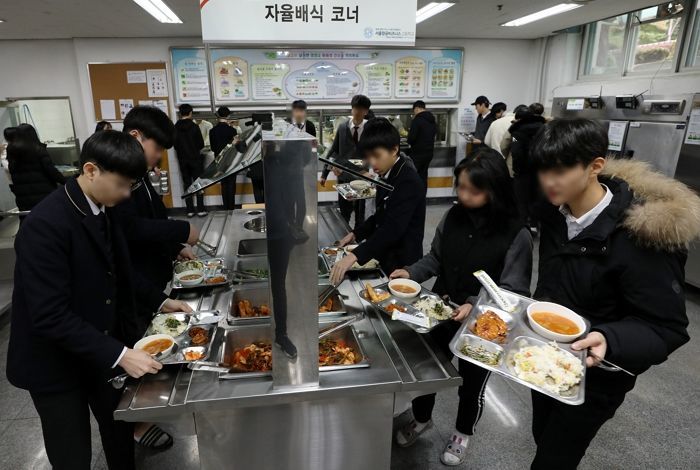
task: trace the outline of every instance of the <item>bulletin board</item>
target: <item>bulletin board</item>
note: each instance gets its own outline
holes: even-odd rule
[[[169,95],[167,73],[167,64],[163,62],[131,62],[129,63],[89,63],[88,68],[91,90],[96,121],[105,120],[115,122],[123,121],[123,117],[131,107],[141,105],[152,105],[160,108],[170,116]]]

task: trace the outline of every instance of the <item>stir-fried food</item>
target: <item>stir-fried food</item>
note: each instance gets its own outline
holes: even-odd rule
[[[319,313],[324,313],[333,311],[333,299],[329,297],[319,308]]]
[[[209,338],[207,330],[203,328],[199,327],[192,327],[188,332],[189,337],[190,335],[191,340],[191,344],[199,346],[207,344],[209,342]]]
[[[353,348],[346,345],[343,341],[331,339],[322,339],[319,343],[319,366],[348,365],[355,364],[357,356]]]
[[[405,313],[408,309],[404,306],[399,304],[393,303],[391,303],[385,307],[385,310],[389,312],[389,313],[393,313],[394,311],[398,311],[402,313]]]
[[[477,336],[490,341],[501,342],[505,341],[507,334],[507,325],[503,319],[494,312],[488,309],[485,313],[477,318],[474,328],[474,332]]]
[[[272,348],[271,344],[260,342],[255,342],[235,351],[232,359],[231,368],[237,370],[247,372],[259,372],[270,371],[272,368]]]
[[[373,303],[378,303],[388,299],[391,295],[390,293],[383,291],[378,291],[373,288],[370,283],[365,283],[365,297]]]
[[[249,300],[245,299],[238,302],[238,315],[242,318],[250,318],[259,317],[270,316],[271,312],[269,306],[265,304],[258,306],[253,306]]]

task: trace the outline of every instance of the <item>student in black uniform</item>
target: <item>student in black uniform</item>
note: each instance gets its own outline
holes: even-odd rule
[[[15,269],[11,328],[7,361],[7,377],[13,385],[28,390],[41,421],[46,453],[53,469],[86,470],[91,468],[90,410],[98,422],[107,464],[110,470],[134,470],[133,424],[114,420],[113,414],[122,394],[107,383],[107,379],[124,371],[134,378],[157,372],[162,366],[144,351],[130,349],[141,333],[134,314],[134,297],[139,297],[154,311],[176,311],[189,308],[183,302],[168,299],[163,293],[153,289],[132,267],[125,237],[112,207],[131,195],[130,186],[145,173],[146,168],[142,147],[132,138],[117,131],[100,131],[85,141],[81,154],[81,173],[46,198],[33,209],[20,228],[15,245],[17,260]]]
[[[483,147],[460,162],[454,171],[457,190],[458,204],[448,210],[437,227],[430,253],[414,264],[391,273],[390,278],[408,278],[421,283],[437,275],[433,291],[441,295],[446,295],[460,306],[454,313],[453,319],[432,330],[430,335],[437,345],[450,357],[449,343],[472,309],[481,287],[479,282],[471,273],[483,269],[503,288],[528,296],[532,267],[532,237],[520,221],[515,209],[512,181],[503,157],[495,150]],[[483,411],[485,386],[489,376],[488,370],[459,359],[459,371],[464,383],[459,389],[459,400],[455,428],[441,455],[441,460],[445,465],[454,466],[464,462],[469,438],[473,434]],[[431,418],[436,395],[430,394],[413,399],[413,420],[398,430],[395,437],[398,445],[405,447],[412,445],[423,432],[432,426]]]
[[[292,117],[286,120],[302,131],[316,137],[316,129],[312,121],[307,119],[307,103],[303,100],[297,100],[292,103]]]
[[[193,121],[193,109],[191,105],[187,104],[182,104],[179,108],[180,119],[175,123],[175,132],[174,147],[178,161],[184,189],[188,188],[202,173],[204,169],[204,156],[200,153],[204,146],[204,141],[199,126]],[[193,217],[195,213],[195,208],[193,199],[196,198],[197,206],[197,215],[204,218],[207,214],[204,204],[204,191],[199,191],[196,196],[192,196],[185,199],[188,217]]]
[[[210,147],[216,157],[218,157],[222,150],[236,139],[237,131],[230,123],[228,119],[231,113],[230,109],[226,106],[222,106],[217,109],[216,115],[219,122],[209,131]],[[237,175],[234,175],[221,181],[222,202],[225,210],[235,210],[236,182]]]
[[[364,264],[373,259],[378,260],[386,273],[418,261],[422,256],[422,243],[424,231],[426,204],[424,185],[411,160],[399,152],[400,136],[396,128],[385,118],[376,118],[366,123],[359,149],[375,172],[385,181],[395,188],[391,192],[378,186],[376,198],[376,213],[341,240],[340,247],[356,241],[364,241],[351,253],[335,264],[331,273],[331,282],[336,285],[342,281],[347,270],[356,262]]]
[[[541,208],[541,227],[539,275],[535,297],[563,304],[591,322],[591,332],[571,345],[573,349],[592,352],[586,359],[585,403],[578,406],[566,405],[537,392],[532,392],[533,414],[532,430],[537,450],[531,469],[573,470],[577,467],[600,427],[613,416],[635,384],[637,378],[620,371],[609,371],[596,367],[602,357],[639,376],[652,366],[663,363],[671,353],[688,341],[684,273],[688,243],[697,238],[700,231],[700,198],[682,183],[654,171],[645,163],[631,160],[607,160],[608,134],[598,123],[584,119],[549,121],[533,140],[531,154],[538,169],[540,185],[549,202]],[[609,467],[626,467],[611,454]]]

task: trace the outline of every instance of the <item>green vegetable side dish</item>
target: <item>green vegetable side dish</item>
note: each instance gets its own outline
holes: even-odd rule
[[[180,322],[176,319],[172,317],[168,317],[165,321],[165,325],[166,327],[171,329],[175,329],[179,326]]]
[[[264,269],[251,269],[242,271],[245,274],[253,277],[260,278],[268,278],[269,274],[268,270]]]
[[[466,345],[462,347],[461,352],[467,356],[478,361],[491,366],[495,366],[499,363],[501,354],[497,352],[496,353],[488,351],[484,347],[480,346],[474,346]]]

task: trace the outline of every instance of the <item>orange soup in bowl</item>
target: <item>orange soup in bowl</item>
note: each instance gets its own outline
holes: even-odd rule
[[[148,353],[148,354],[155,355],[164,351],[171,347],[173,345],[173,341],[168,339],[157,339],[150,342],[143,346],[142,350]]]
[[[403,284],[402,284],[397,283],[392,285],[392,288],[396,291],[407,294],[413,294],[417,292],[417,289],[414,288],[410,286]]]
[[[560,315],[550,312],[535,312],[531,314],[532,319],[544,328],[555,333],[566,335],[574,335],[580,333],[580,327],[573,321]]]

